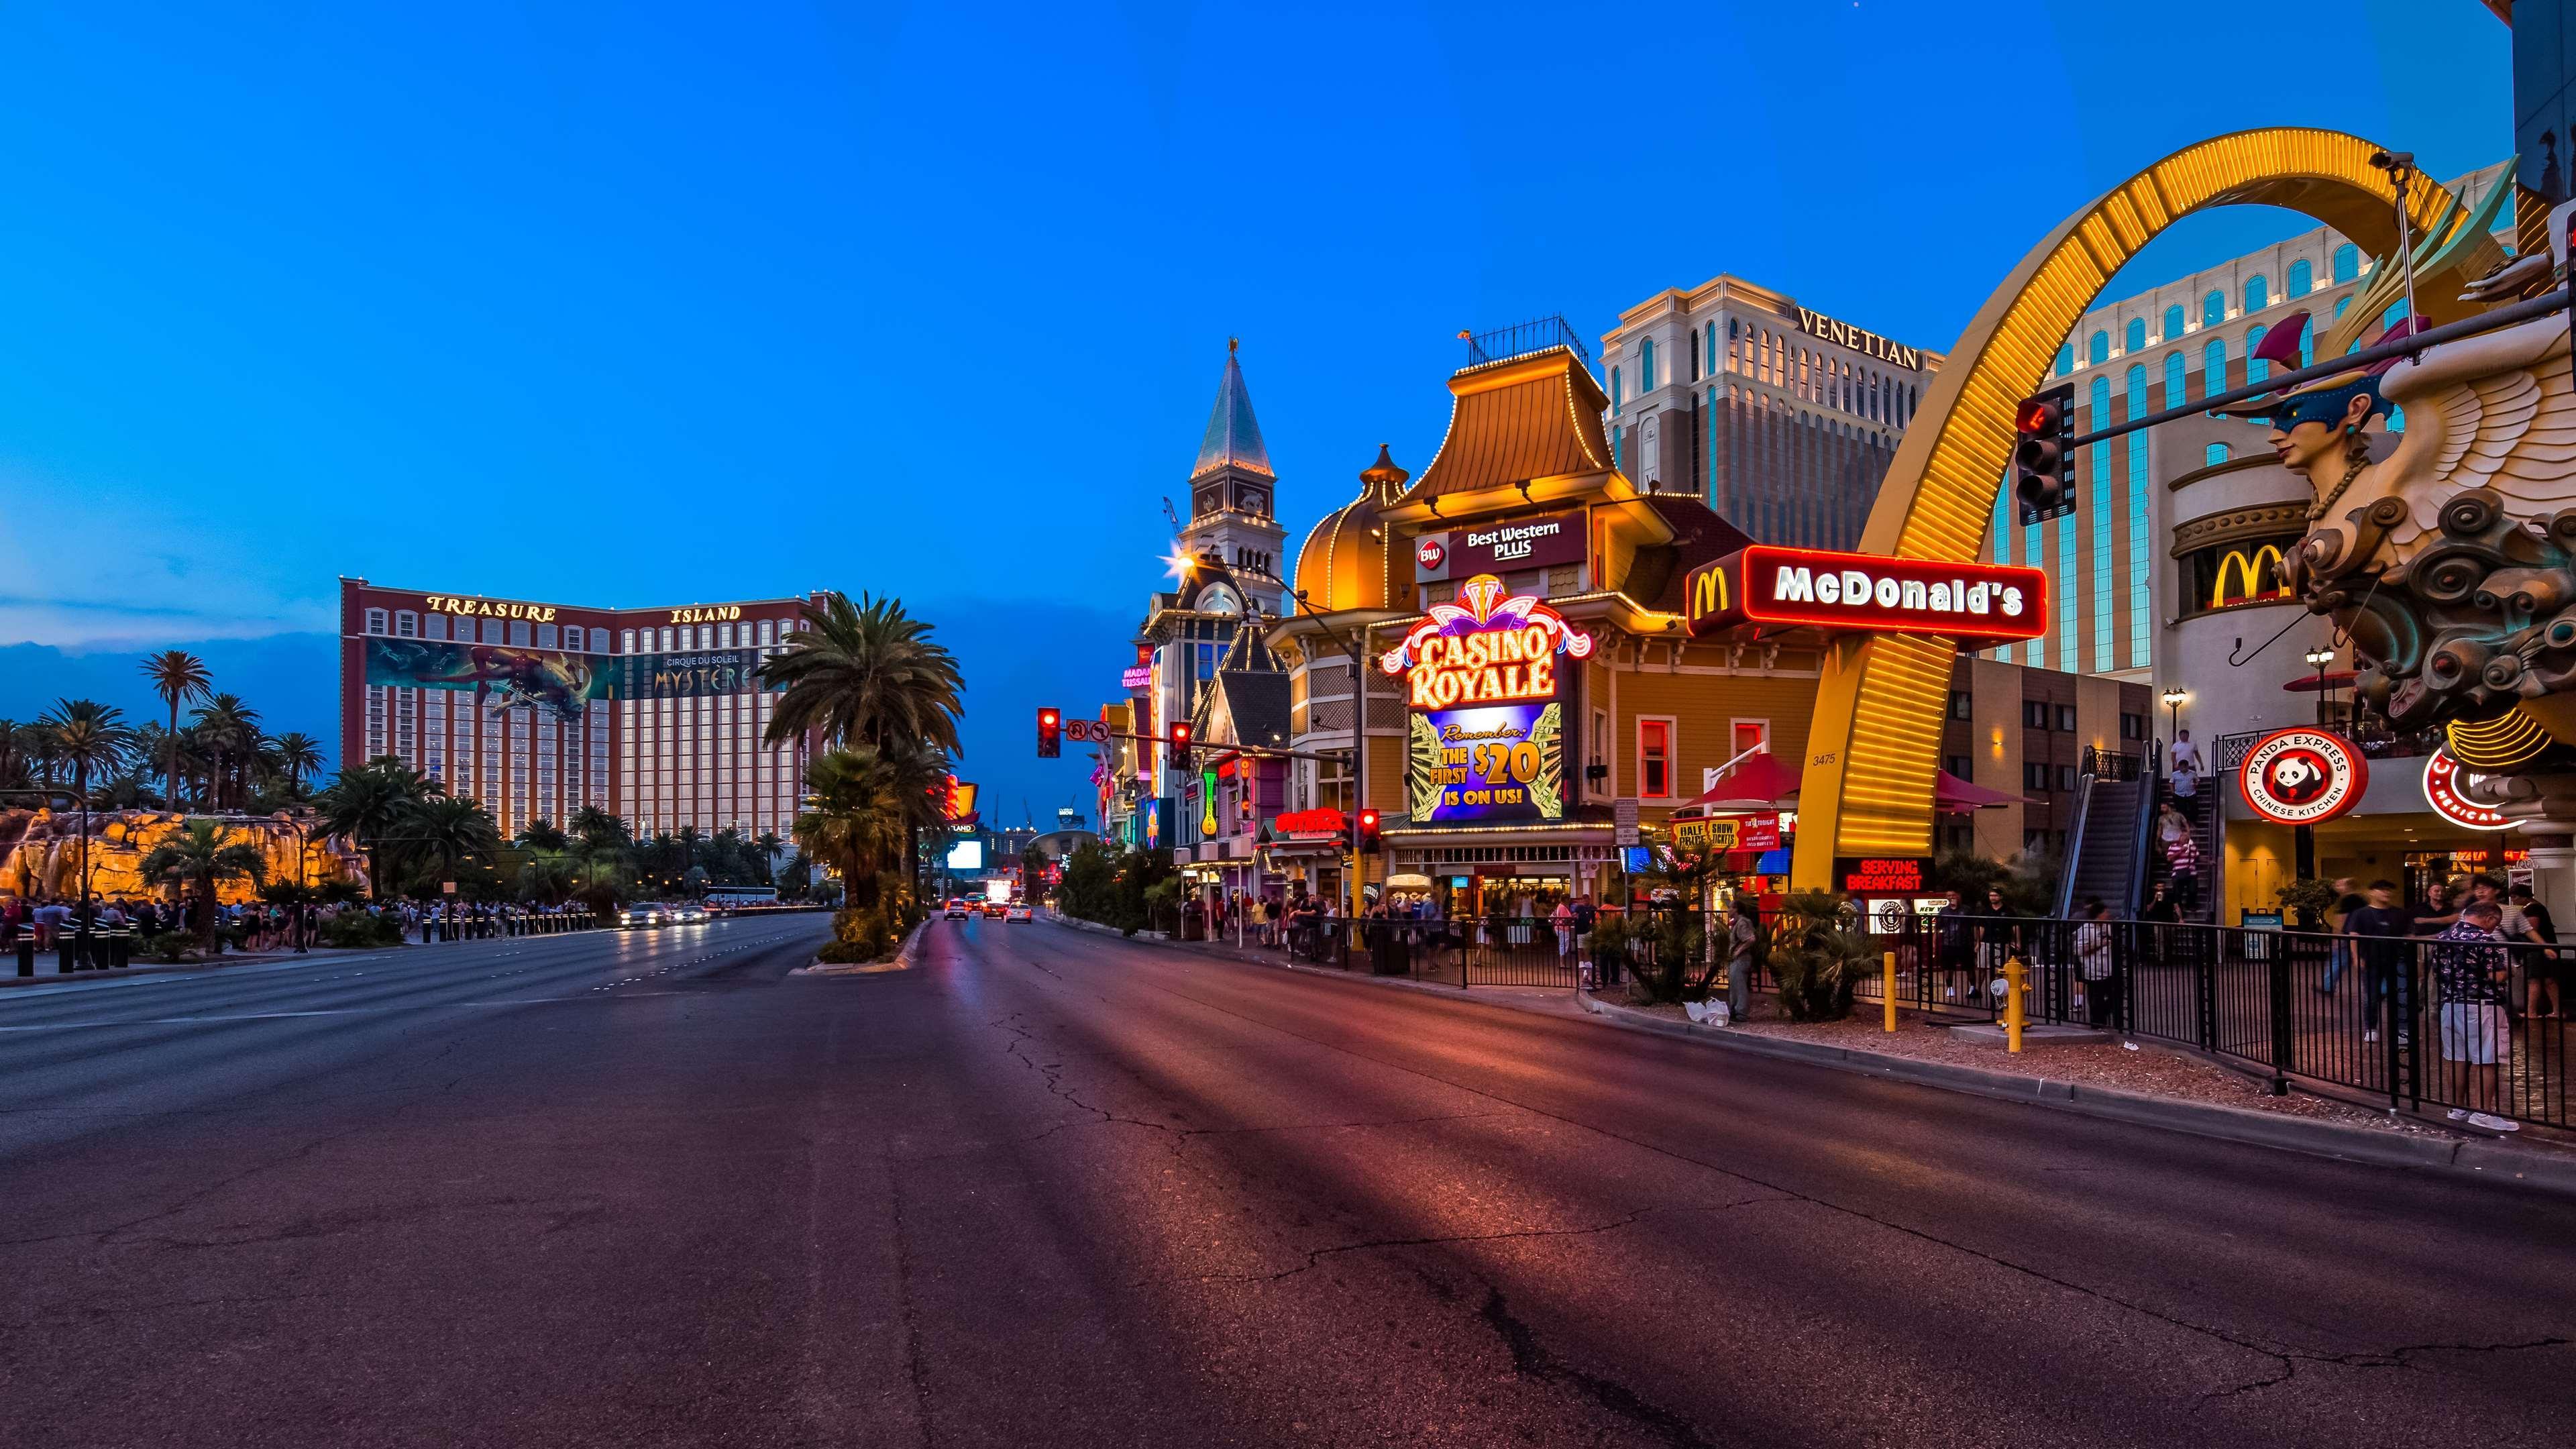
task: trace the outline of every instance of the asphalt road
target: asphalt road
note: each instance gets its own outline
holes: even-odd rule
[[[1651,1445],[2568,1444],[2576,1417],[2576,1209],[2541,1195],[2268,1152],[1711,1050],[1570,1019],[1233,963],[1044,925],[935,924],[924,966],[898,975],[787,979],[824,927],[797,919],[416,949],[357,962],[0,992],[0,1438],[11,1444]]]

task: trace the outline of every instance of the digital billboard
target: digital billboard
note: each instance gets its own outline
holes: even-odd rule
[[[946,856],[946,867],[952,871],[982,871],[985,861],[983,843],[979,837],[957,841]]]
[[[602,662],[610,666],[613,676],[612,697],[641,700],[690,698],[751,692],[761,687],[756,674],[762,659],[761,650],[755,649],[708,650],[619,656]],[[784,687],[772,684],[773,691]]]
[[[1594,642],[1533,595],[1506,596],[1500,579],[1484,573],[1460,585],[1461,604],[1434,604],[1429,618],[1379,661],[1383,672],[1404,677],[1409,708],[1405,798],[1415,823],[1454,824],[1558,820],[1565,814],[1563,677],[1559,660],[1588,658]]]

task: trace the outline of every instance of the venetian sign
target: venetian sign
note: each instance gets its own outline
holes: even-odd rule
[[[2253,813],[2275,823],[2294,826],[2311,825],[2340,816],[2358,805],[2368,781],[2368,764],[2350,742],[2333,733],[2312,727],[2293,727],[2268,734],[2249,748],[2239,773],[2240,791]]]
[[[2464,770],[2446,748],[2437,750],[2427,758],[2421,786],[2429,808],[2448,822],[2471,830],[2501,830],[2511,828],[2514,822],[2499,810],[2476,798],[2470,792],[2489,777]]]
[[[1903,559],[1878,555],[1753,545],[1693,570],[1686,580],[1688,628],[1694,635],[1718,633],[1744,626],[1928,634],[1991,641],[2034,639],[2045,631],[2048,579],[2043,570],[2016,566]]]

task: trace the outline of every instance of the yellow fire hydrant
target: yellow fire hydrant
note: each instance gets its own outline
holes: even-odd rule
[[[1884,1014],[1884,1030],[1891,1035],[1897,1031],[1897,954],[1893,951],[1884,953],[1882,989]]]
[[[2005,1020],[2008,1052],[2016,1054],[2022,1052],[2025,1020],[2026,966],[2017,955],[2008,956],[2004,969],[2006,979]]]

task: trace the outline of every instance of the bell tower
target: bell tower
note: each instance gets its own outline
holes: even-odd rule
[[[1275,479],[1236,357],[1237,339],[1228,338],[1228,353],[1216,400],[1190,478],[1188,519],[1178,538],[1183,554],[1211,558],[1234,574],[1249,604],[1272,616],[1287,611],[1282,588],[1273,578],[1284,574],[1288,561],[1283,558],[1284,531],[1275,518]]]

